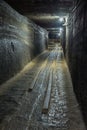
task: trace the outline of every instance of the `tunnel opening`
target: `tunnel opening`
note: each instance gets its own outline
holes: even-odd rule
[[[52,130],[48,126],[52,125],[53,129],[56,129],[55,126],[62,128],[64,123],[65,129],[68,129],[66,125],[69,119],[71,125],[70,130],[76,129],[77,130],[85,130],[85,124],[87,128],[87,111],[86,113],[87,107],[87,75],[86,77],[87,69],[87,35],[87,2],[80,0],[46,0],[1,0],[0,3],[0,85],[1,83],[0,92],[0,97],[1,101],[0,102],[1,108],[0,112],[1,116],[0,120],[3,122],[0,126],[1,130],[4,125],[4,130],[9,128],[13,129],[21,128],[21,130],[30,129],[38,128],[40,124],[43,129]],[[69,118],[61,118],[64,116],[58,116],[62,119],[59,119],[59,125],[58,121],[52,120],[52,114],[56,113],[58,115],[55,110],[56,107],[59,107],[59,112],[65,110],[65,106],[68,106],[69,110],[73,107],[76,108],[76,113],[72,111],[73,115],[69,112]],[[16,118],[17,115],[14,114],[15,109],[18,107],[23,111],[21,106],[18,105],[17,102],[21,102],[21,104],[25,106],[26,111],[18,115],[20,119],[20,115],[24,113],[22,120],[24,124],[22,129],[20,126],[20,122],[17,117],[17,124],[14,128],[11,126]],[[48,110],[52,111],[50,105],[51,103],[54,113],[49,112],[48,117],[45,115],[41,116],[40,110],[42,110],[41,106],[46,106],[48,103],[49,108],[43,110],[43,112],[47,112]],[[62,94],[65,94],[65,98],[63,100],[67,99],[65,102],[61,103],[62,101]],[[69,68],[70,74],[71,79],[69,77],[68,70],[65,61],[66,61]],[[46,100],[47,104],[43,105],[42,103],[45,99],[46,96],[48,96]],[[34,87],[35,85],[40,86],[37,91]],[[5,109],[2,111],[3,106],[8,108],[6,112]],[[11,120],[11,124],[9,126],[8,116]],[[9,114],[10,109],[13,109],[11,114],[12,118]],[[69,103],[68,105],[63,106],[66,101]],[[46,89],[43,86],[50,86],[50,88]],[[32,95],[27,93],[31,91],[33,90]],[[52,100],[58,100],[60,98],[55,104]],[[26,104],[30,107],[28,112]],[[9,105],[12,102],[14,102],[10,108]],[[70,86],[70,90],[65,86]],[[51,80],[52,78],[54,85],[52,84]],[[73,98],[76,95],[77,100]],[[29,127],[26,122],[29,121]],[[27,91],[26,92],[25,96],[23,91]],[[51,91],[51,83],[53,87]],[[19,100],[23,96],[23,100]],[[40,105],[36,105],[38,101]],[[33,128],[33,120],[35,124]],[[39,79],[44,79],[40,82]],[[25,85],[25,90],[20,89],[24,89],[24,83]],[[42,122],[44,122],[45,125],[42,125]],[[59,91],[57,89],[57,84],[59,89]],[[56,91],[58,91],[59,98]],[[9,100],[11,96],[12,101]],[[76,119],[75,114],[78,115]],[[72,83],[68,82],[72,80]],[[22,88],[19,88],[21,84]],[[18,88],[21,92],[18,92]],[[52,92],[52,95],[48,94]],[[41,101],[39,100],[41,95]],[[24,99],[25,99],[27,103],[25,103]],[[58,106],[54,105],[58,103]],[[80,116],[82,112],[83,116]],[[7,122],[8,126],[5,126]],[[80,126],[76,125],[80,123]],[[72,121],[73,117],[75,120]],[[28,99],[30,103],[27,102]],[[71,95],[72,101],[70,98]],[[28,113],[29,119],[27,116]],[[75,123],[75,126],[72,125]],[[73,86],[71,85],[73,82]],[[29,114],[29,112],[33,114]],[[28,79],[27,74],[29,77]],[[56,74],[59,73],[59,75]],[[39,109],[39,111],[36,110]],[[25,114],[26,112],[26,118]],[[24,119],[25,117],[26,121]],[[68,99],[67,98],[68,94]]]

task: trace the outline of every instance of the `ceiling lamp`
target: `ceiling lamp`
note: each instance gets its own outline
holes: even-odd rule
[[[61,33],[58,33],[58,36],[61,36]]]
[[[63,16],[62,18],[61,16],[59,19],[60,22],[63,22],[64,20]]]
[[[62,32],[63,30],[63,28],[59,28],[59,31]]]

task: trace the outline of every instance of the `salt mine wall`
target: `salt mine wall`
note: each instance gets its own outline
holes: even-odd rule
[[[29,62],[38,54],[44,51],[47,47],[47,41],[48,35],[47,31],[33,23],[32,21],[21,15],[13,9],[6,3],[2,0],[0,0],[0,84],[7,80],[13,76],[18,72]]]
[[[35,40],[34,45],[35,49],[34,52],[35,56],[36,55],[42,52],[46,49],[47,49],[48,44],[47,46],[48,40],[48,34],[44,29],[44,32],[42,28],[38,26],[38,27],[34,29],[34,42]],[[44,45],[44,43],[45,43],[45,44]]]
[[[68,47],[66,51],[67,51],[67,53],[66,57],[68,57],[67,60],[71,74],[73,82],[74,88],[74,90],[76,94],[78,100],[82,108],[83,112],[83,114],[86,120],[87,120],[87,3],[84,1],[78,0],[75,4],[75,8],[71,14],[70,14],[68,26],[69,32]],[[87,124],[87,121],[86,122]]]

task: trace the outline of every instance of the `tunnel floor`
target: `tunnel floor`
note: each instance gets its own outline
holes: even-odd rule
[[[79,105],[77,101],[74,93],[71,79],[70,75],[65,59],[64,59],[62,47],[60,45],[56,45],[53,51],[46,51],[40,55],[26,66],[19,74],[8,81],[4,84],[0,86],[0,130],[86,130],[85,127]]]

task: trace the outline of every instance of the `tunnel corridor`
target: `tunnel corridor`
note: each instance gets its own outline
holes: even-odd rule
[[[0,0],[0,130],[87,130],[87,2],[82,0]]]
[[[72,83],[69,71],[66,63],[64,58],[63,51],[61,46],[57,44],[55,44],[55,48],[51,51],[47,51],[42,54],[35,59],[27,65],[21,73],[11,80],[1,86],[0,97],[0,110],[1,108],[2,112],[0,115],[0,120],[4,119],[2,122],[0,129],[3,130],[32,130],[36,129],[51,130],[63,130],[61,129],[68,130],[85,130],[85,127],[80,110],[79,105],[75,97],[75,95],[73,91]],[[17,111],[13,113],[14,109],[15,110]]]

